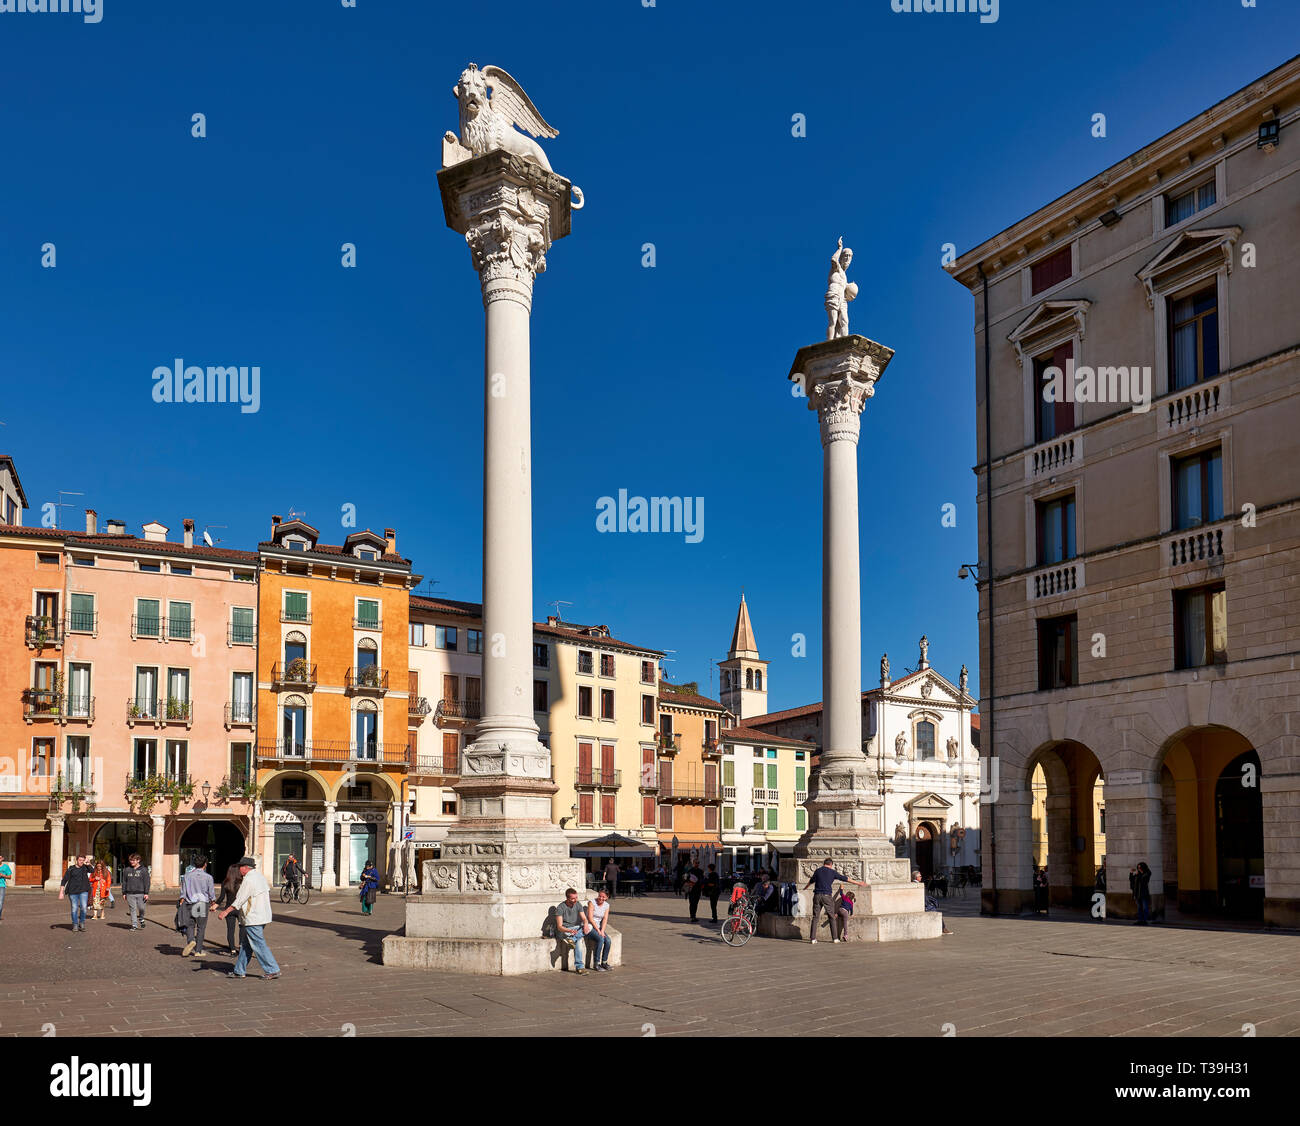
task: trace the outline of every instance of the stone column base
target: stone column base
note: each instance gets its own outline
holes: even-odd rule
[[[388,966],[455,972],[507,976],[572,969],[572,951],[566,944],[540,937],[509,940],[437,938],[389,934],[383,941],[383,963]],[[609,959],[610,965],[621,965],[621,932],[610,929],[611,946]],[[585,964],[589,969],[593,964],[590,944]]]
[[[855,908],[848,932],[848,942],[884,942],[939,938],[942,934],[943,922],[941,912],[897,911],[886,914],[868,915]],[[759,918],[758,934],[765,937],[788,939],[808,942],[811,937],[811,915],[782,916],[766,913]],[[832,936],[828,926],[823,925],[818,938],[820,942],[831,942]]]

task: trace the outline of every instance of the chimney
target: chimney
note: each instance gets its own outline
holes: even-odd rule
[[[126,527],[124,521],[109,518],[106,522],[106,533],[110,535],[124,535]]]
[[[85,532],[88,536],[97,534],[97,513],[95,509],[85,509]]]
[[[387,544],[386,549],[387,553],[397,555],[396,530],[392,528],[385,528],[384,533]]]
[[[187,548],[193,548],[193,537],[195,525],[193,519],[185,519],[183,522],[184,536],[184,546]]]
[[[274,536],[276,530],[281,523],[281,515],[272,515],[272,536]]]

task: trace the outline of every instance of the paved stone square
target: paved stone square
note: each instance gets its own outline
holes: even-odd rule
[[[284,972],[280,981],[263,982],[255,964],[245,981],[227,982],[230,957],[211,954],[202,962],[179,957],[183,939],[169,927],[175,900],[153,903],[146,932],[130,933],[123,903],[81,934],[71,932],[66,904],[49,894],[13,890],[6,900],[0,931],[0,1036],[39,1036],[47,1023],[61,1036],[354,1035],[829,1036],[941,1036],[946,1023],[962,1036],[1173,1035],[1240,1037],[1244,1023],[1254,1025],[1259,1037],[1300,1035],[1300,934],[1094,922],[1082,914],[1040,919],[980,918],[978,895],[946,901],[952,936],[916,943],[811,945],[757,938],[737,950],[723,944],[715,926],[688,923],[685,902],[668,894],[614,900],[615,924],[625,932],[625,966],[606,974],[544,974],[518,978],[486,978],[385,968],[379,961],[382,937],[403,925],[402,898],[382,895],[371,918],[362,915],[355,895],[316,896],[307,906],[276,907],[268,938]],[[224,922],[209,929],[224,938]]]

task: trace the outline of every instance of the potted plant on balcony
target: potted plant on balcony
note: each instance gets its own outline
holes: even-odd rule
[[[167,719],[172,720],[181,719],[185,718],[183,701],[174,697],[168,697],[166,707],[166,713]]]
[[[366,666],[359,669],[359,682],[362,686],[371,687],[377,687],[379,683],[380,671],[377,666]]]
[[[305,658],[296,658],[289,662],[286,671],[286,675],[287,679],[297,682],[301,682],[306,680],[308,672],[308,666]]]
[[[55,672],[52,679],[52,698],[49,705],[49,714],[61,715],[63,694],[65,683],[65,674],[61,670]]]
[[[134,700],[130,700],[128,703],[128,718],[138,718],[140,713],[139,704]]]
[[[194,791],[194,784],[192,780],[181,781],[168,779],[167,797],[170,801],[170,810],[173,815],[177,812],[182,801],[188,802],[192,799]]]

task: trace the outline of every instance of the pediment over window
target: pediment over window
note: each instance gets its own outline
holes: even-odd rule
[[[1144,286],[1149,307],[1154,307],[1156,295],[1196,281],[1225,267],[1230,275],[1232,269],[1233,249],[1242,232],[1241,226],[1184,231],[1136,274]]]
[[[1091,305],[1088,300],[1044,301],[1009,334],[1007,339],[1015,349],[1019,360],[1023,364],[1026,355],[1034,356],[1061,342],[1065,338],[1076,334],[1082,339],[1085,334],[1087,312]]]
[[[931,813],[940,813],[952,808],[952,803],[936,793],[930,792],[924,792],[903,803],[904,809],[911,813],[919,815],[924,812]]]

